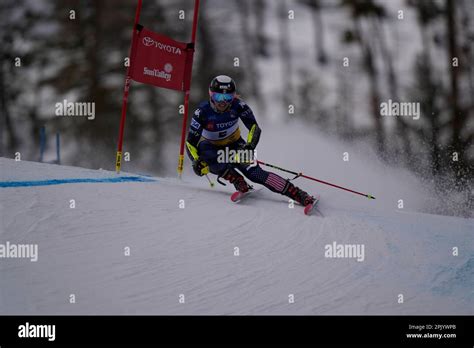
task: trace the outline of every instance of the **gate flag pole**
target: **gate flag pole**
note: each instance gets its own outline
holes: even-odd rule
[[[126,116],[127,105],[131,78],[130,74],[131,68],[131,57],[133,52],[134,44],[135,40],[133,40],[139,19],[142,6],[142,0],[138,0],[133,28],[132,35],[132,42],[129,53],[129,64],[127,68],[126,76],[124,86],[124,90],[121,116],[119,134],[117,151],[116,158],[116,172],[120,173],[121,168],[122,156],[122,150],[124,129]]]
[[[189,88],[187,88],[185,92],[184,103],[184,112],[181,136],[180,150],[178,164],[177,173],[178,171],[178,177],[181,178],[184,166],[184,148],[186,132],[186,128],[188,115],[189,102],[190,94],[190,84],[192,72],[192,60],[191,65],[189,71]],[[192,30],[191,46],[194,50],[198,18],[198,15],[200,0],[195,0]]]

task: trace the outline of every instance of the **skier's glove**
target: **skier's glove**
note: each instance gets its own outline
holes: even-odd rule
[[[205,175],[209,173],[209,167],[207,163],[198,159],[194,161],[193,162],[192,166],[196,175],[201,176]]]
[[[240,144],[238,147],[238,151],[245,151],[243,154],[239,152],[235,155],[235,160],[237,163],[248,164],[252,164],[256,154],[255,152],[254,154],[255,148],[252,144],[248,143],[243,143],[245,144]]]
[[[240,145],[240,149],[245,150],[253,150],[256,148],[252,145],[254,144],[248,143],[243,144],[241,147]]]

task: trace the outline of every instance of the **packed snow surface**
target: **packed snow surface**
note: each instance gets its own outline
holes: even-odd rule
[[[411,174],[386,168],[371,159],[365,151],[330,143],[325,139],[297,128],[299,142],[271,142],[288,135],[282,131],[264,132],[258,155],[260,159],[375,195],[377,199],[371,200],[316,183],[298,179],[296,183],[311,192],[321,194],[319,208],[323,215],[304,216],[301,206],[290,207],[285,197],[263,190],[236,205],[230,201],[231,187],[217,185],[213,188],[203,179],[186,172],[182,181],[174,178],[153,178],[122,172],[121,177],[138,177],[144,180],[110,181],[118,175],[112,172],[13,160],[0,158],[0,218],[0,244],[37,244],[38,260],[33,262],[25,258],[0,258],[0,313],[5,314],[440,314],[474,314],[474,219],[421,213],[434,200]],[[363,259],[326,257],[326,246],[335,244],[364,245]],[[36,187],[35,182],[61,179],[64,183]],[[28,186],[12,187],[11,182],[33,182]],[[350,161],[342,161],[346,150],[350,156]],[[399,199],[405,203],[399,209]]]

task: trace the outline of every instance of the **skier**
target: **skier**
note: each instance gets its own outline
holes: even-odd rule
[[[254,151],[260,139],[261,130],[250,107],[236,94],[236,85],[233,79],[225,75],[220,75],[212,79],[209,88],[209,100],[201,103],[195,111],[191,122],[186,144],[188,155],[192,162],[194,171],[199,177],[211,172],[221,178],[228,181],[234,185],[237,191],[244,193],[252,189],[238,171],[242,173],[251,181],[265,186],[270,190],[288,197],[304,206],[314,204],[315,198],[294,185],[289,181],[274,173],[263,170],[258,164],[246,162],[232,163],[228,161],[219,161],[219,153],[232,150],[238,153],[239,150]],[[247,141],[243,140],[240,134],[239,118],[249,131]]]

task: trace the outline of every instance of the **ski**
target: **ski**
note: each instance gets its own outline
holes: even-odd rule
[[[318,202],[319,202],[320,198],[321,197],[317,196],[313,198],[315,198],[315,201],[311,204],[306,205],[304,208],[304,214],[308,216],[312,214],[315,209]]]
[[[249,195],[258,191],[260,191],[260,189],[250,189],[250,190],[246,192],[242,192],[238,191],[234,192],[230,197],[232,202],[237,203]]]

